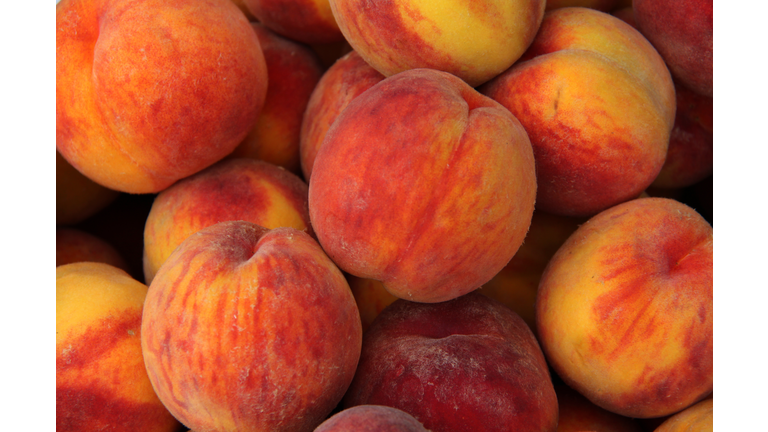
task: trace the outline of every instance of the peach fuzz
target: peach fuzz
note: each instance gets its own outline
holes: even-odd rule
[[[314,230],[323,248],[342,270],[356,276],[381,281],[388,291],[399,298],[422,302],[439,302],[455,298],[477,288],[489,280],[507,264],[521,244],[531,221],[536,190],[533,154],[525,131],[516,119],[499,104],[480,94],[463,81],[448,73],[427,69],[415,69],[386,78],[351,101],[329,129],[316,157],[309,186],[309,210]]]
[[[713,0],[634,0],[632,5],[638,29],[656,48],[669,67],[671,74],[684,85],[695,92],[713,98]]]
[[[342,409],[369,404],[390,406],[408,412],[432,432],[539,431],[556,431],[558,415],[558,404],[545,359],[533,334],[520,317],[500,303],[474,292],[449,301],[438,303],[417,303],[399,299],[384,309],[364,336],[361,357],[354,379],[341,404]]]
[[[654,432],[709,432],[713,431],[713,399],[709,398],[695,404],[688,408],[672,416],[662,423]]]
[[[589,431],[612,432],[644,432],[643,427],[639,421],[610,412],[595,405],[573,389],[563,384],[556,384],[554,388],[557,395],[559,411],[559,415],[557,432],[576,432]]]
[[[328,43],[344,41],[344,37],[335,19],[328,0],[241,0],[257,20],[273,31],[289,39],[304,43]]]
[[[190,235],[204,228],[223,221],[240,220],[248,221],[268,228],[291,227],[313,233],[310,223],[307,199],[307,185],[295,175],[283,169],[265,162],[247,159],[227,159],[179,182],[157,195],[148,214],[144,228],[143,265],[145,280],[150,284],[158,270],[176,248]]]
[[[79,229],[69,228],[57,228],[56,233],[56,266],[79,262],[99,262],[109,264],[128,273],[130,272],[127,263],[118,250],[109,243],[102,239],[89,233]]]
[[[614,205],[637,197],[657,176],[664,162],[675,113],[675,94],[672,79],[661,57],[639,32],[621,20],[605,13],[586,8],[563,8],[547,12],[535,40],[518,63],[480,88],[481,92],[499,102],[511,111],[525,127],[534,149],[538,182],[537,208],[550,213],[581,217],[591,216]]]
[[[251,23],[258,37],[265,57],[269,80],[265,102],[257,121],[246,137],[228,157],[248,157],[265,161],[282,167],[296,174],[301,174],[299,151],[300,130],[304,112],[314,89],[323,74],[324,69],[317,54],[309,47],[280,36],[259,23]]]
[[[523,243],[508,264],[488,282],[481,287],[478,292],[499,301],[517,313],[535,333],[535,304],[538,287],[541,276],[548,262],[558,249],[584,220],[576,218],[554,215],[535,210],[532,217],[530,227]]]
[[[63,157],[88,178],[108,188],[131,193],[155,193],[225,157],[242,141],[256,120],[263,104],[267,88],[267,71],[259,41],[245,16],[231,0],[62,0],[56,7],[56,146]]]
[[[94,182],[83,175],[68,163],[57,150],[56,155],[56,222],[57,226],[68,225],[74,225],[87,219],[106,207],[118,197],[119,192],[104,187]]]
[[[229,221],[210,226],[188,237],[172,254],[153,280],[144,307],[141,344],[148,374],[159,398],[176,418],[192,430],[225,432],[247,430],[294,431],[311,430],[319,425],[336,407],[352,380],[360,354],[362,336],[359,314],[344,276],[311,236],[302,231],[286,227],[270,230],[245,221]]]
[[[330,0],[330,5],[339,27],[349,43],[371,66],[387,77],[409,69],[426,68],[444,71],[456,75],[474,87],[486,82],[512,65],[530,45],[540,25],[545,9],[545,0],[444,0],[427,2],[414,0],[394,2],[382,2],[372,8],[367,0]]]
[[[618,414],[635,418],[661,417],[679,411],[708,396],[713,388],[713,229],[699,214],[684,204],[666,198],[641,198],[618,205],[595,216],[577,230],[561,247],[547,266],[540,283],[536,308],[538,337],[550,365],[563,381],[600,407]]]
[[[395,408],[379,405],[359,405],[336,413],[320,425],[314,432],[429,432],[421,423],[412,416],[404,411]]]
[[[140,344],[142,311],[147,289],[145,285],[133,279],[125,272],[106,263],[83,262],[63,265],[56,268],[56,430],[81,432],[92,430],[166,432],[178,431],[181,425],[174,419],[155,394],[146,372]]]
[[[384,79],[385,77],[365,62],[355,51],[351,51],[333,64],[323,75],[312,92],[302,119],[300,134],[300,158],[302,172],[306,180],[310,181],[315,158],[328,130],[338,116],[349,103],[363,92]]]

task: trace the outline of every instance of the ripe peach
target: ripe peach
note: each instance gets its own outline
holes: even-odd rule
[[[119,252],[111,244],[100,238],[84,231],[72,228],[57,228],[56,233],[56,266],[79,262],[99,262],[109,264],[128,273],[130,270],[126,262]]]
[[[155,193],[225,157],[241,142],[255,122],[263,104],[267,87],[266,65],[257,37],[245,16],[231,0],[62,0],[56,7],[56,146],[61,155],[81,173],[105,187],[131,193]]]
[[[309,47],[280,36],[259,23],[251,23],[258,37],[265,57],[269,80],[265,102],[257,121],[246,137],[228,157],[233,158],[248,157],[265,161],[282,167],[296,174],[301,174],[299,151],[299,144],[302,119],[311,95],[322,75],[324,70],[317,54]]]
[[[632,4],[637,25],[639,29],[656,48],[669,67],[672,75],[684,85],[695,92],[711,98],[713,94],[713,0],[634,0]]]
[[[558,249],[578,227],[582,219],[549,214],[541,211],[535,210],[532,217],[530,227],[523,243],[508,264],[489,281],[480,288],[479,292],[500,302],[516,312],[529,326],[535,334],[535,305],[537,292],[541,276],[548,262]]]
[[[713,386],[713,229],[699,214],[684,204],[666,198],[640,198],[613,207],[595,216],[578,228],[553,257],[542,276],[537,298],[536,317],[539,340],[550,364],[563,381],[600,407],[624,416],[638,418],[661,417],[681,410],[711,394]]]
[[[327,43],[343,41],[344,37],[335,19],[328,0],[242,0],[253,15],[260,22],[273,31],[292,40],[304,43]]]
[[[285,226],[307,231],[312,235],[307,200],[307,185],[295,175],[283,169],[265,162],[247,158],[243,159],[227,159],[179,182],[157,195],[147,218],[143,234],[144,241],[143,264],[145,280],[150,284],[158,270],[176,248],[190,235],[204,228],[223,221],[238,220],[248,221],[270,229]]]
[[[118,197],[119,192],[104,187],[94,182],[83,175],[68,163],[57,150],[56,155],[56,225],[73,225],[83,221],[106,207]]]
[[[351,382],[360,354],[362,336],[359,313],[344,276],[311,236],[288,226],[270,230],[246,221],[229,221],[210,226],[188,237],[174,252],[160,269],[153,281],[145,302],[142,324],[142,347],[148,375],[161,401],[183,424],[194,430],[223,432],[247,430],[304,431],[317,427],[337,405]]]
[[[342,402],[342,408],[371,404],[391,406],[409,413],[433,432],[454,431],[556,431],[558,415],[558,404],[544,356],[533,334],[519,316],[501,304],[478,293],[474,292],[449,301],[438,303],[417,303],[399,299],[383,310],[363,338],[363,347],[357,372]]]
[[[606,13],[586,8],[562,8],[548,12],[532,45],[518,63],[479,89],[483,93],[504,105],[521,121],[529,136],[535,153],[538,184],[537,209],[552,213],[573,216],[591,216],[614,205],[637,197],[657,176],[664,162],[675,113],[675,94],[672,79],[661,57],[642,35],[628,24]]]
[[[314,432],[429,432],[421,423],[412,416],[404,411],[395,408],[379,405],[360,405],[339,412],[322,423]]]
[[[77,432],[103,430],[132,432],[137,431],[170,432],[178,430],[180,425],[158,399],[148,378],[142,355],[140,339],[143,302],[147,293],[147,287],[116,267],[103,263],[81,262],[59,266],[56,270],[56,430]]]
[[[507,264],[522,242],[530,223],[536,190],[533,154],[525,131],[513,116],[499,104],[480,94],[463,81],[448,73],[427,69],[413,69],[387,78],[352,100],[329,129],[316,157],[309,186],[309,210],[314,230],[323,248],[341,269],[355,276],[380,280],[389,292],[398,297],[421,302],[447,301],[473,290],[489,280]]]
[[[541,22],[545,8],[545,0],[477,0],[470,2],[462,0],[380,2],[374,6],[366,0],[330,0],[330,5],[339,27],[349,43],[372,67],[388,77],[402,71],[417,68],[429,68],[448,72],[461,78],[474,87],[486,82],[512,65],[523,53],[532,41]]]
[[[328,130],[338,116],[351,101],[363,92],[384,79],[384,76],[367,64],[354,50],[342,57],[327,70],[317,84],[311,95],[302,121],[300,133],[300,154],[301,168],[305,178],[309,183],[315,158]]]
[[[709,432],[713,431],[713,399],[709,398],[695,404],[672,416],[661,424],[654,432],[686,432],[690,431],[703,432]]]

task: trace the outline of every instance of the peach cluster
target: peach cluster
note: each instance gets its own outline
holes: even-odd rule
[[[301,432],[704,431],[713,429],[713,181],[712,0],[395,0],[61,0],[56,4],[57,64],[56,115],[57,176],[56,387],[57,429],[79,431]]]

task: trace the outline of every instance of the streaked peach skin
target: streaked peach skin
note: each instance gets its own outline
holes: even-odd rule
[[[554,386],[558,401],[559,415],[557,432],[581,432],[585,431],[608,432],[644,432],[643,427],[639,421],[610,412],[595,405],[577,392],[564,384],[558,384]]]
[[[78,229],[70,228],[57,228],[56,233],[56,266],[79,262],[99,262],[109,264],[126,272],[130,271],[125,260],[117,249],[109,243],[102,239],[87,232]]]
[[[536,296],[541,276],[548,262],[558,249],[584,220],[579,218],[573,218],[549,214],[536,210],[533,214],[530,227],[523,243],[508,264],[488,282],[481,287],[478,292],[499,301],[517,313],[529,326],[535,334],[535,308]]]
[[[418,420],[404,411],[395,408],[379,405],[361,405],[338,412],[322,423],[314,432],[428,432]]]
[[[582,226],[565,242],[552,259],[542,277],[537,299],[536,317],[539,340],[551,366],[566,383],[600,407],[621,415],[636,418],[659,417],[680,411],[709,395],[713,388],[713,229],[699,214],[684,204],[666,198],[641,198],[618,205],[595,216]]]
[[[327,43],[344,41],[344,37],[335,19],[328,0],[242,0],[249,10],[256,18],[260,22],[273,31],[289,39],[304,43]]]
[[[73,225],[83,221],[106,207],[118,197],[119,192],[104,187],[87,178],[68,163],[57,150],[56,155],[56,224],[60,226]]]
[[[384,79],[384,76],[367,64],[354,50],[343,56],[337,61],[325,72],[313,91],[306,108],[302,121],[300,133],[300,156],[302,172],[306,180],[310,181],[315,158],[329,128],[341,112],[352,100],[363,92]]]
[[[544,356],[533,334],[519,316],[501,304],[476,292],[440,303],[417,303],[399,299],[382,311],[364,336],[361,358],[355,377],[340,406],[345,409],[359,405],[371,404],[391,406],[409,413],[432,432],[541,431],[555,431],[557,426],[558,404]]]
[[[713,399],[709,398],[701,401],[686,409],[672,416],[661,424],[654,432],[709,432],[713,431]]]
[[[179,431],[181,425],[174,419],[155,394],[145,370],[140,343],[142,310],[147,290],[145,285],[133,279],[123,271],[105,263],[83,262],[59,266],[56,270],[56,430],[79,432],[102,430],[133,432],[137,431],[160,432]]]
[[[281,166],[295,174],[301,174],[299,151],[299,144],[302,119],[311,95],[323,73],[324,69],[316,53],[309,47],[278,35],[260,23],[251,23],[259,39],[266,60],[269,82],[264,105],[255,124],[246,137],[228,157],[248,157],[265,161],[275,165]]]
[[[191,430],[225,432],[246,430],[305,431],[317,427],[338,404],[352,379],[360,354],[362,336],[358,311],[343,275],[309,234],[292,228],[267,229],[245,221],[229,221],[208,227],[187,238],[160,269],[153,281],[145,303],[142,324],[142,348],[149,377],[159,397],[171,413]]]
[[[266,66],[258,39],[245,16],[231,0],[62,0],[56,7],[56,146],[63,157],[84,175],[105,187],[129,193],[155,193],[225,157],[241,142],[256,120],[263,103],[267,87]]]
[[[248,221],[268,228],[291,227],[313,233],[310,222],[307,200],[307,185],[295,175],[274,165],[261,161],[246,158],[242,159],[227,159],[177,183],[162,192],[155,198],[145,224],[144,235],[143,267],[145,279],[150,284],[160,267],[177,247],[190,235],[204,228],[223,221],[240,220]]]
[[[381,281],[389,292],[398,297],[421,302],[438,302],[455,298],[479,287],[502,269],[518,249],[530,224],[536,190],[533,154],[524,130],[512,115],[497,103],[483,96],[452,74],[428,69],[415,69],[387,78],[352,100],[329,129],[316,157],[309,186],[309,207],[313,228],[323,248],[342,270],[357,276]]]
[[[406,70],[417,68],[428,68],[448,72],[459,77],[475,88],[511,66],[522,54],[531,43],[542,20],[546,2],[542,0],[477,0],[470,2],[459,0],[379,2],[372,4],[365,0],[330,0],[330,5],[337,22],[347,41],[371,66],[387,77]]]
[[[586,8],[561,8],[547,13],[534,42],[518,63],[479,89],[483,93],[504,105],[521,121],[529,136],[535,153],[538,184],[537,209],[552,213],[580,217],[591,216],[614,205],[637,197],[657,176],[664,162],[675,113],[675,94],[671,77],[661,57],[639,32],[621,20],[605,13]]]
[[[669,67],[671,74],[684,85],[695,92],[708,97],[713,97],[713,0],[633,0],[632,6],[638,28],[656,48]]]

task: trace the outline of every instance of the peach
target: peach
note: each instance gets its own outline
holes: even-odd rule
[[[333,14],[328,0],[242,0],[253,15],[260,22],[273,31],[292,40],[304,43],[327,43],[343,41],[344,37]]]
[[[709,398],[695,404],[680,412],[672,416],[655,429],[655,432],[686,432],[690,431],[703,432],[709,432],[713,431],[713,399]]]
[[[512,65],[530,45],[541,23],[545,8],[545,0],[477,0],[470,2],[460,0],[380,2],[373,6],[366,0],[330,0],[330,5],[339,27],[349,43],[371,66],[387,77],[409,69],[428,68],[448,72],[459,77],[474,87],[486,82]]]
[[[252,222],[266,228],[291,227],[313,233],[310,223],[307,199],[307,185],[295,175],[283,169],[265,162],[247,158],[243,159],[227,159],[179,182],[158,194],[147,217],[143,235],[144,241],[143,264],[145,280],[150,284],[158,270],[176,248],[191,234],[222,221],[241,220]]]
[[[314,231],[325,251],[342,270],[355,276],[380,280],[388,291],[399,298],[422,302],[446,301],[474,290],[489,280],[507,264],[519,247],[530,224],[536,191],[533,153],[524,129],[509,111],[449,73],[427,69],[413,69],[387,78],[352,100],[329,129],[316,157],[309,186],[309,209]]]
[[[643,432],[643,427],[639,421],[613,413],[596,406],[579,393],[564,384],[556,384],[554,388],[557,395],[559,411],[558,432],[576,432],[589,431],[612,432]]]
[[[328,130],[338,116],[351,101],[363,92],[386,78],[365,62],[355,51],[351,51],[336,62],[325,72],[313,91],[308,102],[302,121],[300,133],[300,159],[302,171],[306,180],[310,181],[315,158]]]
[[[713,0],[634,0],[632,4],[637,25],[640,31],[656,48],[669,67],[671,74],[684,85],[695,92],[711,98],[713,94]]]
[[[361,278],[348,274],[347,279],[356,302],[361,318],[363,333],[367,330],[375,319],[382,311],[385,308],[395,301],[397,297],[389,293],[381,282],[373,279],[365,278]]]
[[[535,333],[535,305],[537,292],[541,276],[548,262],[558,249],[577,228],[583,219],[554,215],[535,210],[533,214],[529,229],[524,241],[514,256],[504,268],[478,290],[482,294],[497,300],[517,313]]]
[[[98,430],[125,431],[170,432],[179,430],[180,425],[159,400],[150,383],[143,360],[140,341],[142,313],[147,287],[116,267],[103,263],[81,262],[59,266],[56,270],[56,430],[81,432]]]
[[[548,12],[533,43],[519,62],[483,86],[479,90],[508,108],[525,127],[534,149],[538,183],[537,208],[546,212],[571,216],[586,217],[638,196],[657,176],[664,162],[675,113],[675,94],[672,79],[661,57],[642,35],[628,24],[606,13],[586,8],[562,8]]]
[[[95,182],[112,189],[132,193],[155,193],[225,157],[242,141],[255,122],[263,104],[267,87],[267,73],[264,57],[257,37],[245,16],[231,0],[62,0],[56,7],[56,146],[62,156],[79,171]]]
[[[68,163],[57,150],[56,155],[56,225],[73,225],[83,221],[106,207],[118,197],[119,192],[104,187],[92,181],[83,175]]]
[[[532,332],[520,317],[502,304],[475,292],[449,301],[438,303],[417,303],[399,299],[383,310],[363,338],[363,347],[357,372],[342,402],[342,408],[369,404],[390,406],[408,412],[432,432],[454,431],[556,431],[559,406],[544,356]]]
[[[314,432],[429,432],[421,423],[412,416],[404,411],[390,407],[378,405],[360,405],[342,411],[332,416],[321,424]]]
[[[225,432],[247,430],[296,431],[312,430],[325,420],[339,402],[352,380],[360,354],[362,338],[359,313],[344,276],[310,235],[293,228],[283,227],[270,230],[246,221],[228,221],[205,228],[187,238],[166,261],[153,280],[144,305],[141,342],[148,375],[160,399],[176,418],[192,430]]]
[[[257,121],[246,137],[229,156],[237,158],[248,157],[265,161],[282,167],[296,174],[301,174],[299,151],[299,144],[302,119],[311,95],[322,75],[324,70],[319,58],[311,48],[280,36],[259,23],[251,23],[260,41],[266,62],[269,79],[265,102]]]
[[[551,260],[542,276],[536,304],[536,320],[539,340],[551,367],[566,383],[600,407],[623,416],[638,418],[659,417],[677,412],[708,396],[713,390],[713,229],[698,213],[684,204],[665,198],[640,198],[613,207],[596,215],[583,225],[564,243]]]
[[[128,273],[130,270],[125,260],[120,253],[111,244],[100,238],[84,231],[72,228],[57,228],[56,233],[56,266],[79,262],[99,262],[109,264]]]

